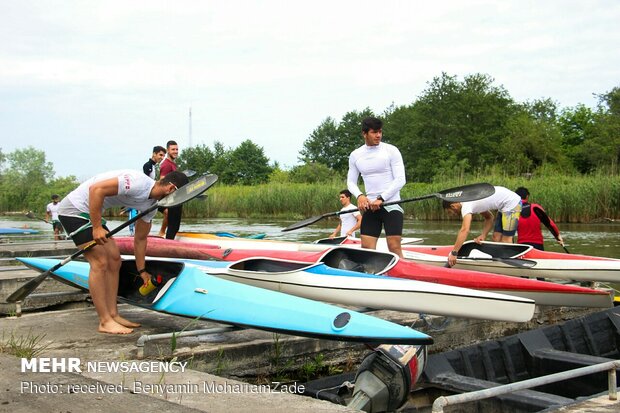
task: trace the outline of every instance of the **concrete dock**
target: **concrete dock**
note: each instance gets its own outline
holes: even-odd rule
[[[364,345],[278,335],[256,330],[238,330],[185,337],[146,339],[155,335],[192,330],[206,330],[223,327],[215,323],[181,318],[126,305],[119,306],[123,317],[143,324],[133,334],[122,336],[100,334],[96,330],[98,321],[95,311],[82,293],[48,278],[33,296],[30,303],[24,301],[24,314],[17,318],[12,304],[3,303],[7,295],[29,278],[37,274],[33,271],[17,267],[0,273],[0,307],[8,317],[0,318],[0,343],[4,350],[0,352],[0,412],[67,411],[178,411],[240,412],[309,411],[325,412],[352,411],[346,407],[293,394],[295,384],[278,383],[277,371],[285,366],[292,368],[299,367],[319,354],[325,356],[325,363],[342,365],[352,363],[354,369],[369,350]],[[559,308],[540,308],[534,319],[527,323],[486,322],[478,320],[431,318],[415,314],[384,311],[370,313],[412,327],[434,336],[435,342],[429,351],[438,352],[539,327],[543,324],[555,324],[596,310]],[[37,358],[79,359],[80,372],[43,372],[23,371],[22,358],[11,354],[17,348],[38,350]],[[77,307],[55,311],[40,311],[36,309],[50,306],[39,302],[51,298],[56,306],[74,302]],[[186,363],[182,370],[166,371],[157,363],[162,360]],[[45,253],[49,255],[63,255],[57,248]],[[114,372],[109,370],[123,365],[126,370]],[[6,246],[0,245],[0,256]],[[18,250],[11,253],[23,254]]]

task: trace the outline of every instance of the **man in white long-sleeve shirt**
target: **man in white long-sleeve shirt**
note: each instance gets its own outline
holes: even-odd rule
[[[385,231],[388,247],[390,251],[402,257],[401,241],[403,226],[403,210],[399,204],[382,207],[382,203],[400,200],[400,189],[406,184],[404,165],[401,153],[395,146],[382,142],[382,122],[379,118],[369,117],[362,120],[362,135],[366,143],[352,152],[349,158],[349,168],[347,178],[347,185],[350,192],[357,197],[358,208],[363,212],[362,221],[360,230],[362,247],[366,248],[375,249],[383,227]],[[358,186],[358,179],[361,174],[366,192],[362,192]]]

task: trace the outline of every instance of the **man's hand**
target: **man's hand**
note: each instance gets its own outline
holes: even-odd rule
[[[451,254],[449,254],[448,259],[448,263],[449,267],[453,267],[457,262],[457,257]]]
[[[370,208],[370,204],[366,195],[362,194],[357,198],[358,204],[358,208],[360,211],[364,211],[369,209]]]
[[[94,226],[92,232],[94,241],[98,244],[101,245],[105,244],[108,240],[106,236],[108,232],[102,227],[100,227],[94,228]]]

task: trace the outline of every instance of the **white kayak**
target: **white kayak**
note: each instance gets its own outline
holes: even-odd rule
[[[326,238],[318,240],[312,243],[308,243],[289,241],[283,241],[266,239],[235,238],[218,236],[214,234],[207,233],[185,232],[178,232],[175,239],[184,242],[196,242],[209,244],[219,246],[220,248],[274,250],[287,251],[296,251],[317,252],[324,251],[330,248],[334,245],[346,245],[349,247],[361,247],[361,241],[359,238],[347,237],[339,237],[332,239]],[[414,245],[423,241],[423,238],[404,237],[402,241],[402,245]],[[377,249],[383,251],[388,251],[386,238],[378,238]]]
[[[492,320],[523,322],[530,320],[536,306],[532,299],[419,281],[401,279],[333,268],[321,263],[308,263],[289,260],[260,257],[254,257],[230,263],[199,260],[179,260],[202,269],[205,273],[232,281],[321,301],[380,309],[433,314],[458,317]]]
[[[478,244],[473,241],[468,241],[463,244],[458,254],[456,268],[487,272],[515,276],[521,276],[582,281],[595,281],[615,283],[620,283],[620,259],[543,251],[537,250],[531,246],[523,244],[511,244],[492,242],[485,242]],[[404,258],[416,262],[441,266],[445,265],[452,246],[403,245]]]

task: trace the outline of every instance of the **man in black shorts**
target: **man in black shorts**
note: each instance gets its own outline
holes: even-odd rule
[[[347,177],[347,185],[350,192],[357,197],[358,208],[363,212],[360,231],[362,247],[371,249],[375,249],[383,226],[389,251],[403,257],[401,243],[404,216],[402,207],[397,204],[385,207],[381,205],[385,202],[400,200],[400,189],[406,184],[404,164],[400,152],[395,146],[382,142],[382,120],[372,117],[362,120],[362,134],[366,143],[353,151],[349,158],[349,169]],[[365,195],[358,186],[358,179],[361,174],[366,191]]]

